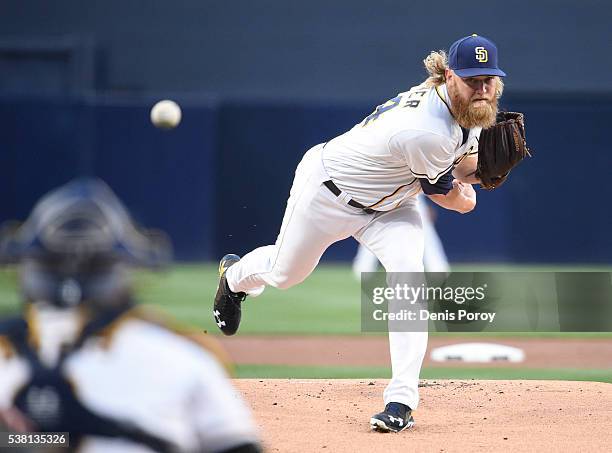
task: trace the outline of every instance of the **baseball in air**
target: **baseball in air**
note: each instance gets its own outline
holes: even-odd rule
[[[172,129],[178,126],[181,120],[182,114],[180,106],[175,102],[171,100],[163,100],[156,103],[151,110],[150,115],[151,122],[158,128],[165,129]]]

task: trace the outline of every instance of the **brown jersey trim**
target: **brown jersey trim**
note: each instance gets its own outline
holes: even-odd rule
[[[8,359],[12,358],[15,354],[15,350],[13,345],[10,340],[7,336],[0,336],[0,353],[5,357],[3,358]]]
[[[415,179],[411,182],[410,183],[399,186],[395,191],[390,194],[385,196],[373,204],[367,207],[371,209],[378,205],[387,199],[393,196],[399,192],[402,188],[412,185],[413,183],[417,181],[417,180],[416,176]]]
[[[444,96],[439,91],[439,86],[434,87],[434,88],[437,94],[443,103],[444,103],[448,110],[451,116],[454,120],[454,116],[450,107],[450,106]]]

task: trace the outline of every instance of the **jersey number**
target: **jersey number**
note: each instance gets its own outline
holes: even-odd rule
[[[363,126],[365,126],[370,122],[375,120],[382,114],[392,109],[400,104],[402,100],[402,96],[398,96],[378,106],[377,106],[374,112],[364,119]],[[424,90],[410,91],[407,96],[408,99],[403,107],[416,107],[420,104],[420,99],[410,99],[416,97],[422,97],[428,92]]]
[[[398,96],[376,107],[375,111],[367,117],[366,117],[364,121],[363,126],[365,126],[371,121],[375,120],[383,113],[397,106],[400,102],[402,98],[401,96]]]

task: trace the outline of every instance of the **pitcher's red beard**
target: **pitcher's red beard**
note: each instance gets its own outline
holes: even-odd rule
[[[454,116],[459,125],[467,129],[477,127],[488,128],[495,124],[498,110],[498,101],[496,96],[491,100],[485,100],[477,102],[472,102],[472,100],[465,100],[457,93],[451,96],[452,110]]]

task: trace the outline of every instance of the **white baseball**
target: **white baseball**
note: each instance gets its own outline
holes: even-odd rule
[[[151,122],[157,127],[163,129],[171,129],[176,127],[180,123],[182,116],[181,108],[177,103],[171,100],[163,100],[156,103],[151,110],[150,115]]]

